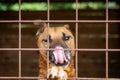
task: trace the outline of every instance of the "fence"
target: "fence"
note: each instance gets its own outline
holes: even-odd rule
[[[119,80],[120,78],[110,78],[109,75],[109,53],[112,52],[119,52],[120,50],[120,49],[114,48],[116,49],[113,49],[109,48],[109,24],[111,23],[115,24],[116,23],[120,23],[120,20],[109,20],[109,13],[108,4],[108,0],[106,0],[106,11],[105,20],[80,20],[79,17],[78,2],[78,0],[75,1],[76,3],[75,17],[75,19],[73,20],[51,20],[50,18],[50,14],[51,14],[49,6],[50,6],[50,2],[51,1],[47,0],[48,7],[47,14],[47,19],[42,21],[40,20],[36,20],[36,22],[47,22],[49,27],[50,23],[66,23],[70,24],[73,23],[75,24],[74,35],[75,33],[76,42],[75,40],[76,48],[74,49],[76,52],[76,77],[73,79],[82,80]],[[80,30],[79,32],[79,24],[86,24],[85,23],[89,24],[92,23],[98,24],[97,23],[101,24],[105,24],[105,47],[103,48],[98,49],[100,48],[98,48],[92,47],[94,48],[80,48],[79,41],[79,37],[77,36],[81,36],[79,34]],[[80,65],[78,65],[80,58],[77,57],[81,57],[78,55],[82,53],[80,52],[87,52],[91,54],[93,52],[97,53],[96,54],[96,55],[102,52],[104,52],[103,55],[104,53],[105,64],[104,62],[105,68],[105,75],[101,75],[104,76],[99,78],[93,77],[87,77],[89,76],[80,77],[79,75],[83,74],[78,71],[80,71],[79,68]],[[14,51],[18,53],[18,66],[15,67],[18,67],[18,75],[17,77],[1,76],[0,78],[1,80],[5,79],[12,80],[24,80],[22,79],[35,80],[39,78],[39,77],[35,76],[37,77],[26,77],[22,76],[22,65],[21,65],[23,57],[22,59],[22,51],[28,51],[26,52],[32,51],[36,51],[41,50],[43,49],[33,48],[23,48],[21,44],[22,44],[22,32],[21,27],[22,23],[31,23],[35,21],[33,20],[22,20],[21,15],[22,17],[21,6],[21,0],[19,0],[19,7],[18,20],[0,20],[0,23],[15,23],[17,24],[18,22],[18,48],[0,48],[0,51]],[[90,55],[88,54],[87,54],[85,55]],[[49,66],[48,64],[47,68]],[[41,77],[40,79],[42,79]]]

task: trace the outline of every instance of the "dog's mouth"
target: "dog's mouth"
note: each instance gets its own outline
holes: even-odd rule
[[[49,57],[50,61],[54,63],[55,65],[60,66],[66,66],[69,62],[71,57],[70,56],[70,51],[64,50],[64,48],[60,46],[56,46],[53,51],[50,52]]]

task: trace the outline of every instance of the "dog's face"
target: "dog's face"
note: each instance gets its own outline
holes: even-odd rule
[[[70,50],[67,49],[74,49],[75,45],[74,44],[74,37],[70,31],[69,29],[69,25],[66,25],[58,27],[50,27],[48,28],[46,23],[34,23],[40,27],[40,28],[37,33],[37,35],[36,33],[38,39],[37,40],[37,44],[39,48],[49,48],[52,50],[49,50],[49,59],[51,62],[51,63],[56,65],[57,66],[65,66],[69,64],[72,57],[73,55],[74,57],[74,51]],[[47,56],[47,51],[45,50],[40,50],[40,53],[45,56]],[[68,50],[63,50],[66,49]]]

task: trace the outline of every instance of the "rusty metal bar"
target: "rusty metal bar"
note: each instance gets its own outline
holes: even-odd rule
[[[47,30],[47,35],[49,35],[49,29],[50,23],[49,24],[50,18],[50,0],[47,0],[47,4],[48,8],[47,11],[47,22],[48,20],[47,27],[48,27]],[[49,50],[48,52],[49,48],[49,44],[50,46],[49,41],[49,36],[48,36],[47,40],[48,40],[47,46],[48,44],[47,49],[47,63],[46,66],[47,64],[47,69],[49,69]],[[46,75],[47,77],[47,74]]]
[[[37,78],[39,77],[0,77],[0,79],[38,79],[45,80],[47,79],[42,79],[42,77]]]
[[[108,44],[109,46],[108,41],[108,34],[109,36],[108,29],[108,23],[106,23],[106,55],[105,53],[106,61],[106,80],[108,80]],[[108,22],[108,0],[106,0],[106,22]]]
[[[78,0],[76,0],[76,25],[75,23],[76,27],[75,26],[76,30],[75,28],[76,32],[75,30],[76,34],[75,32],[76,35],[76,41],[75,46],[76,44],[76,49],[78,49],[78,21],[77,23],[78,19]],[[76,68],[76,80],[78,77],[78,51],[74,51],[76,52],[76,58],[75,56],[76,60],[75,58],[76,62],[75,64]]]
[[[0,79],[4,80],[5,78],[5,80],[8,79],[8,80],[11,79],[15,80],[14,79],[16,80],[17,79],[32,79],[30,80],[34,79],[32,80],[36,79],[45,80],[47,80],[42,78],[43,77],[0,77]],[[106,78],[88,78],[85,77],[81,78],[76,78],[79,80],[106,80]],[[120,80],[119,78],[109,78],[109,80]],[[74,80],[74,78],[67,78],[70,80]]]
[[[32,51],[43,50],[47,50],[44,48],[39,48],[41,49],[37,48],[20,48],[22,49],[16,48],[0,48],[0,51]],[[69,50],[82,51],[120,51],[120,49],[89,49],[86,48],[82,49],[63,49],[65,50]],[[51,49],[46,49],[49,50],[55,50],[53,49],[49,48]]]
[[[120,23],[120,20],[107,20],[109,21],[105,20],[76,20],[78,21],[74,20],[41,20],[43,21],[39,20],[0,20],[0,23],[20,23],[18,22],[25,23],[33,23],[34,21],[38,22],[42,22],[53,23],[59,23],[57,22],[62,23],[64,22],[67,23],[65,22],[70,23]]]
[[[18,27],[19,31],[19,35],[18,33],[19,39],[19,40],[18,43],[19,41],[18,45],[19,43],[18,48],[21,49],[21,0],[19,0],[19,29]],[[19,68],[18,76],[21,77],[22,73],[21,75],[21,51],[19,49],[18,54],[18,60],[19,58],[18,62],[19,60],[18,65],[18,70]],[[18,79],[20,80],[22,79]]]

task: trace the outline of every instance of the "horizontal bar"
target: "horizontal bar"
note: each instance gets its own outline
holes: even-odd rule
[[[0,77],[0,79],[34,79],[47,80],[42,78],[42,77]],[[69,78],[69,80],[77,79],[82,80],[106,80],[106,78],[87,78],[89,77],[83,78],[78,78],[80,77],[76,78]],[[120,80],[119,78],[107,78],[110,80]]]
[[[45,80],[47,80],[42,78],[42,77],[0,77],[0,79],[36,79]]]
[[[106,80],[106,78],[90,78],[87,77],[83,78],[76,78],[79,80]],[[107,78],[110,80],[120,80],[120,78]]]
[[[55,50],[51,48],[52,49],[48,48],[50,49],[40,48],[41,49],[37,48],[20,48],[22,49],[16,48],[0,48],[0,51],[30,51],[43,50]],[[63,49],[65,50],[69,50],[82,51],[120,51],[120,49]]]
[[[42,22],[55,23],[59,23],[57,22],[63,23],[67,22],[68,23],[73,23],[73,22],[77,23],[75,22],[80,23],[119,23],[120,21],[120,20],[107,20],[109,21],[103,20],[20,20],[22,21],[18,20],[0,20],[0,23],[19,23],[19,22],[23,23],[21,22],[26,23],[38,22]]]

